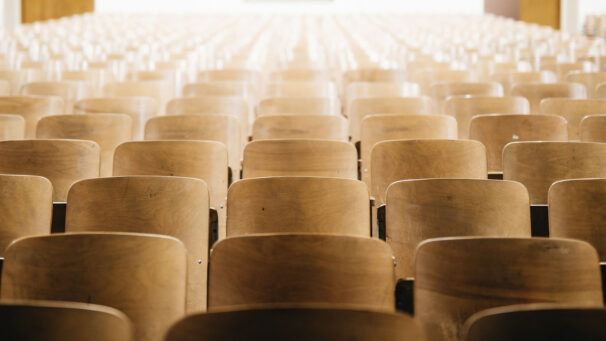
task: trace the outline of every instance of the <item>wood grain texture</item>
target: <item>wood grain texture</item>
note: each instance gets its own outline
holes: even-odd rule
[[[587,93],[587,98],[597,98],[597,93],[596,91],[598,84],[606,82],[606,72],[575,72],[567,75],[565,81],[579,83],[585,85]]]
[[[0,141],[7,140],[19,140],[24,138],[25,134],[25,120],[22,116],[13,114],[0,114]]]
[[[503,172],[503,149],[508,142],[525,141],[568,141],[568,135],[567,122],[563,117],[555,115],[540,115],[542,114],[528,115],[490,114],[473,116],[470,125],[470,139],[477,140],[483,143],[486,148],[488,167],[489,172]]]
[[[42,21],[80,14],[88,12],[93,12],[95,7],[94,0],[63,0],[55,1],[51,4],[44,0],[21,0],[21,19],[22,23],[30,23],[38,21]]]
[[[108,97],[149,97],[154,99],[158,104],[158,114],[164,114],[168,100],[173,97],[172,89],[168,83],[161,81],[126,81],[124,82],[113,82],[106,84],[103,88],[104,95]]]
[[[0,295],[3,299],[35,299],[69,301],[107,305],[123,311],[131,320],[135,328],[135,340],[161,340],[171,324],[185,315],[186,283],[186,250],[183,243],[173,237],[144,234],[120,233],[78,233],[24,238],[15,242],[7,249],[3,269],[3,280]]]
[[[521,96],[527,98],[530,104],[530,113],[533,114],[541,113],[540,104],[542,99],[557,97],[582,99],[587,97],[585,87],[584,85],[577,83],[570,83],[566,82],[558,83],[542,83],[530,82],[528,83],[517,83],[512,86],[511,93],[512,96]]]
[[[11,96],[7,97],[0,97],[0,114],[14,114],[22,116],[25,120],[25,138],[34,138],[35,136],[36,123],[44,116],[52,115],[63,114],[63,100],[59,97],[15,96]]]
[[[546,204],[549,187],[556,181],[565,179],[606,177],[606,144],[583,142],[512,142],[505,146],[503,153],[503,179],[518,181],[525,185],[529,192],[531,204]]]
[[[344,117],[336,115],[285,115],[270,115],[258,117],[253,123],[252,134],[253,140],[282,139],[319,139],[348,141],[348,122]]]
[[[288,98],[307,97],[334,98],[338,97],[337,89],[335,83],[331,82],[286,81],[274,82],[276,81],[270,83],[265,87],[264,94],[266,97],[273,98],[287,97]]]
[[[65,81],[57,82],[45,81],[43,82],[33,82],[23,85],[20,90],[20,94],[24,96],[53,96],[62,98],[64,104],[63,113],[69,114],[72,113],[73,105],[78,100],[89,96],[92,94],[92,90],[86,82],[70,81]]]
[[[350,304],[373,309],[394,311],[394,269],[391,251],[384,241],[363,237],[303,234],[270,234],[244,236],[228,238],[218,242],[213,248],[210,258],[209,279],[209,310],[251,306],[278,303],[290,303]]]
[[[455,96],[474,96],[497,97],[503,97],[503,88],[501,84],[496,82],[456,82],[448,81],[446,82],[435,82],[430,85],[429,90],[429,95],[435,102],[437,104],[439,113],[445,113],[444,102],[448,97]]]
[[[426,178],[460,178],[487,179],[485,148],[480,142],[468,140],[428,140],[393,140],[380,142],[375,145],[371,152],[371,180],[370,193],[374,198],[377,206],[385,203],[386,189],[394,182],[400,180]]]
[[[564,117],[568,123],[568,138],[571,140],[580,140],[579,128],[580,122],[586,115],[597,114],[602,114],[606,113],[606,99],[578,99],[556,98],[545,98],[540,103],[540,109],[541,113],[546,114],[558,115]]]
[[[599,115],[589,115],[584,117],[581,121],[579,125],[579,138],[584,142],[606,142],[606,114],[601,114]]]
[[[312,98],[314,97],[304,98],[299,97],[291,98],[281,97],[279,98],[270,98],[260,101],[257,107],[256,112],[256,116],[289,114],[310,115],[338,115],[341,109],[338,100],[326,98]]]
[[[420,244],[416,253],[415,300],[415,318],[420,322],[429,340],[462,340],[463,322],[473,314],[484,309],[515,304],[546,302],[566,303],[591,307],[603,307],[599,262],[596,251],[586,242],[564,239],[532,238],[510,238],[458,237],[433,239]]]

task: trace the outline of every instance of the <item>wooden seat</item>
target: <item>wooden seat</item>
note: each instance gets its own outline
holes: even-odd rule
[[[53,201],[65,202],[69,187],[75,182],[81,179],[99,177],[100,148],[94,141],[76,140],[18,140],[16,141],[0,141],[0,174],[40,175],[49,179],[53,186]]]
[[[120,311],[110,307],[86,303],[50,301],[24,300],[7,300],[0,304],[0,338],[7,340],[52,341],[75,340],[104,341],[132,341],[133,332],[130,320]]]
[[[396,259],[396,278],[414,277],[414,253],[417,246],[426,239],[443,237],[464,236],[531,237],[529,201],[527,190],[519,183],[511,181],[468,179],[421,179],[409,181],[397,181],[389,186],[386,193],[386,240],[392,249]]]
[[[297,139],[286,139],[282,140],[263,140],[253,141],[245,146],[243,160],[243,178],[252,178],[272,176],[312,176],[345,178],[354,180],[358,178],[357,169],[357,154],[354,146],[346,142],[331,140]]]
[[[340,105],[337,100],[328,98],[313,98],[315,97],[303,98],[299,97],[295,98],[290,98],[282,97],[280,98],[268,98],[261,101],[258,105],[256,111],[256,116],[289,114],[312,115],[338,115],[340,112]]]
[[[567,179],[580,178],[606,177],[606,145],[600,143],[578,142],[512,142],[505,146],[503,153],[503,178],[521,182],[527,187],[530,197],[530,204],[547,204],[547,196],[549,188],[555,181]]]
[[[448,97],[455,96],[465,96],[502,97],[503,95],[503,88],[498,82],[435,82],[430,85],[429,90],[429,94],[436,104],[440,113],[445,113],[445,106],[444,102]]]
[[[556,98],[545,98],[540,103],[540,113],[558,115],[563,117],[567,120],[568,130],[568,138],[571,140],[579,140],[579,125],[584,116],[594,114],[601,114],[606,113],[606,99],[578,99]]]
[[[553,72],[545,70],[540,71],[504,72],[499,72],[495,73],[490,76],[490,80],[498,82],[503,86],[505,95],[510,95],[512,86],[515,84],[520,83],[536,82],[539,83],[557,83],[557,77]]]
[[[75,139],[90,140],[96,142],[100,148],[100,176],[111,176],[112,172],[113,152],[116,146],[132,139],[131,118],[125,114],[83,114],[79,115],[55,115],[42,118],[37,125],[36,137],[40,139]]]
[[[10,97],[0,97],[0,114],[13,114],[22,116],[25,120],[25,138],[34,138],[35,136],[36,125],[40,118],[49,115],[63,114],[63,100],[58,97],[43,97],[33,96],[23,97],[17,96],[12,96]]]
[[[508,142],[525,141],[568,141],[567,121],[562,117],[555,115],[541,115],[539,114],[531,115],[489,114],[474,116],[471,120],[469,138],[475,140],[482,142],[486,148],[488,167],[488,172],[503,172],[503,160],[502,162],[503,149]]]
[[[569,82],[573,82],[578,83],[585,85],[587,93],[587,97],[591,99],[597,97],[596,90],[597,85],[601,83],[606,82],[606,72],[575,72],[567,75],[565,79]]]
[[[19,140],[24,138],[25,134],[25,120],[22,116],[14,114],[0,114],[0,141],[9,140]]]
[[[445,100],[445,113],[456,118],[458,125],[458,137],[462,139],[469,139],[470,123],[474,115],[487,114],[526,114],[530,113],[529,101],[523,97],[495,97],[475,96],[471,97],[463,96],[455,96]]]
[[[579,137],[581,141],[588,142],[606,142],[606,114],[599,115],[589,115],[584,117],[581,121],[579,125]]]
[[[206,310],[206,287],[209,241],[209,198],[207,184],[198,179],[175,177],[153,176],[131,176],[127,177],[114,177],[79,181],[72,186],[68,193],[65,232],[131,232],[169,235],[183,241],[188,251],[188,269],[187,312]]]
[[[233,237],[217,242],[210,256],[208,296],[209,310],[240,308],[279,303],[288,304],[306,303],[319,304],[345,304],[378,310],[394,311],[394,275],[392,254],[388,246],[382,241],[365,237],[304,234],[270,234]]]
[[[63,98],[64,107],[62,113],[68,114],[72,113],[73,105],[78,100],[87,97],[91,92],[91,91],[85,82],[70,81],[54,82],[46,81],[48,82],[38,82],[28,83],[22,86],[19,94],[26,96],[51,96]]]
[[[415,291],[414,295],[415,317],[421,325],[429,340],[462,340],[463,322],[475,313],[488,308],[525,303],[553,302],[592,307],[603,307],[599,265],[596,251],[586,242],[564,239],[522,238],[457,237],[432,239],[420,244],[416,253]]]
[[[555,97],[572,98],[586,98],[586,91],[584,85],[577,83],[517,83],[512,86],[511,95],[514,96],[522,96],[527,98],[530,104],[530,114],[541,113],[539,105],[542,99]]]
[[[284,97],[288,98],[307,97],[314,97],[335,98],[338,96],[335,84],[331,82],[316,82],[290,81],[274,82],[268,84],[265,89],[264,95],[269,98],[277,98]]]
[[[346,119],[341,116],[335,115],[286,115],[270,115],[258,117],[253,123],[252,136],[252,140],[281,139],[319,139],[348,141],[348,123]]]
[[[202,339],[212,341],[231,339],[284,340],[337,340],[368,341],[423,340],[423,336],[414,320],[405,314],[401,314],[363,310],[357,310],[335,307],[313,307],[304,305],[299,307],[286,307],[251,309],[218,312],[194,315],[186,317],[173,326],[166,337],[166,341],[192,341]]]
[[[5,254],[0,295],[1,299],[36,299],[81,302],[106,305],[123,311],[132,321],[135,329],[135,340],[161,340],[171,324],[185,315],[186,281],[186,250],[183,243],[173,237],[144,234],[120,233],[79,233],[23,238],[10,245]]]
[[[160,81],[127,81],[123,82],[112,82],[107,84],[102,88],[105,96],[114,98],[119,97],[150,97],[154,99],[158,105],[157,110],[158,114],[163,114],[165,110],[168,99],[173,97],[172,89],[166,82]]]

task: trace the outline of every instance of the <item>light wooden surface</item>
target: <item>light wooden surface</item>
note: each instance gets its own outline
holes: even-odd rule
[[[207,185],[199,179],[176,177],[146,176],[130,176],[128,177],[114,177],[79,181],[72,186],[68,194],[65,227],[65,232],[130,232],[159,234],[172,236],[182,241],[188,250],[187,270],[188,274],[187,312],[206,310],[206,286],[209,242],[208,238],[209,234],[209,199]]]
[[[303,234],[271,234],[234,237],[225,239],[214,245],[210,258],[208,295],[209,310],[251,306],[276,303],[304,303],[349,304],[372,309],[394,311],[394,268],[391,249],[382,241],[365,237]]]
[[[503,72],[497,72],[489,76],[489,80],[499,82],[503,86],[505,95],[510,96],[512,85],[519,83],[535,82],[542,83],[557,83],[557,77],[553,72],[545,70],[539,71],[525,71]]]
[[[430,85],[436,82],[471,82],[476,80],[470,72],[465,70],[456,70],[424,69],[412,70],[409,70],[408,80],[419,84],[420,88],[421,94],[426,95],[430,95]]]
[[[0,79],[8,81],[10,85],[11,93],[14,96],[18,95],[21,88],[24,84],[31,82],[42,80],[43,75],[41,70],[37,69],[29,68],[23,68],[19,70],[0,70]]]
[[[326,82],[294,81],[281,81],[279,82],[272,82],[267,85],[264,91],[264,96],[271,98],[276,98],[285,97],[289,98],[306,97],[317,97],[334,98],[338,97],[336,85],[332,82]]]
[[[365,98],[388,97],[416,97],[420,96],[419,84],[406,82],[353,82],[348,84],[344,91],[345,104],[345,108],[344,112],[346,116],[351,116],[350,110],[352,101],[356,99]]]
[[[573,82],[578,83],[585,85],[587,93],[587,98],[596,98],[597,96],[596,89],[598,84],[606,82],[606,72],[574,72],[566,76],[566,80],[569,82]]]
[[[51,7],[45,0],[21,0],[21,21],[24,23],[30,23],[38,21],[41,21],[80,14],[88,12],[93,12],[95,7],[95,0],[58,0]]]
[[[583,142],[513,142],[505,146],[503,153],[503,179],[519,181],[527,187],[530,197],[531,204],[546,204],[549,187],[556,181],[560,180],[578,178],[606,177],[606,144]]]
[[[554,0],[520,0],[520,8],[519,12],[520,20],[531,23],[535,23],[541,25],[550,26],[555,29],[559,29],[561,20],[560,7],[561,6],[560,1]]]
[[[37,125],[36,138],[43,139],[75,139],[90,140],[96,142],[100,148],[100,176],[111,176],[112,172],[113,154],[115,147],[121,143],[128,141],[132,139],[131,118],[125,114],[82,114],[78,115],[55,115],[41,118]]]
[[[215,70],[210,70],[200,71],[197,75],[197,81],[233,81],[248,82],[254,84],[258,84],[261,80],[261,73],[255,70],[232,68],[225,68],[227,69]]]
[[[285,307],[250,309],[233,311],[226,311],[195,315],[186,317],[173,326],[167,336],[166,341],[192,341],[202,339],[212,341],[231,339],[284,340],[339,340],[362,341],[370,340],[378,341],[415,340],[424,340],[419,327],[414,319],[406,314],[347,309],[346,307],[311,306],[307,307]]]
[[[340,112],[340,105],[337,99],[323,98],[315,98],[311,97],[307,98],[303,98],[299,97],[295,98],[290,98],[282,97],[280,98],[270,98],[260,101],[257,107],[256,116],[289,114],[308,115],[338,115]]]
[[[71,81],[54,82],[50,81],[46,81],[42,82],[34,82],[23,85],[20,90],[21,95],[26,96],[51,96],[63,98],[64,107],[62,113],[68,114],[72,113],[74,103],[78,100],[89,96],[92,92],[85,82]]]
[[[288,115],[269,115],[256,118],[253,124],[252,133],[253,140],[282,139],[319,139],[348,141],[348,122],[344,117],[337,115]]]
[[[122,82],[113,82],[106,84],[103,88],[104,95],[108,97],[149,97],[154,99],[158,104],[157,110],[158,114],[163,114],[169,98],[173,98],[173,93],[171,88],[168,83],[160,81],[126,81]]]
[[[81,179],[99,177],[100,148],[94,141],[76,140],[18,140],[16,141],[0,141],[0,173],[9,174],[38,175],[48,178],[53,186],[53,201],[65,202],[69,187],[75,182]]]
[[[503,172],[503,149],[507,143],[519,141],[568,141],[568,135],[567,122],[563,117],[555,115],[543,115],[539,114],[529,115],[487,114],[473,117],[470,124],[470,139],[477,140],[483,143],[486,148],[488,167],[489,172]]]
[[[59,97],[13,96],[8,97],[0,97],[0,113],[5,114],[16,114],[22,116],[25,120],[25,138],[34,138],[35,136],[36,123],[44,116],[51,115],[63,114],[63,100]]]
[[[92,67],[89,62],[89,69],[76,71],[70,70],[63,70],[61,73],[61,81],[77,81],[84,82],[90,87],[91,93],[89,93],[89,97],[96,97],[102,95],[102,87],[105,83],[113,81],[115,77],[114,74],[105,69],[96,69]]]
[[[0,141],[7,140],[19,140],[24,138],[25,134],[25,120],[22,116],[14,114],[0,114]]]
[[[11,94],[11,85],[9,81],[7,80],[0,79],[0,96],[10,96]]]
[[[201,97],[224,96],[232,96],[246,98],[253,96],[254,90],[252,86],[248,82],[228,81],[213,81],[209,82],[199,82],[186,84],[183,88],[183,97]]]
[[[370,193],[375,199],[375,206],[385,203],[386,191],[390,184],[399,180],[426,178],[458,178],[487,179],[485,147],[479,142],[468,140],[448,140],[428,139],[426,140],[393,140],[380,142],[375,145],[371,152],[371,180]]]
[[[405,70],[399,69],[386,69],[376,68],[365,67],[352,70],[348,70],[342,73],[342,83],[347,84],[353,82],[403,82],[407,80],[407,75]]]
[[[388,187],[386,197],[386,240],[392,249],[396,258],[396,277],[401,278],[414,277],[414,252],[419,243],[430,238],[465,236],[531,237],[529,201],[528,192],[520,183],[510,181],[466,179],[420,179],[409,181],[398,181]]]
[[[504,92],[502,85],[496,82],[435,82],[430,85],[429,90],[429,95],[437,104],[439,112],[445,113],[444,102],[449,96],[473,96],[496,97],[502,97]]]
[[[258,233],[324,233],[365,236],[370,238],[370,215],[368,190],[364,183],[356,180],[331,178],[307,177],[268,177],[266,178],[246,179],[234,183],[229,189],[227,199],[227,236],[234,236]]]
[[[414,300],[415,317],[422,326],[429,340],[462,340],[463,322],[473,314],[488,308],[525,303],[551,302],[575,304],[580,306],[603,307],[599,262],[596,251],[586,242],[566,239],[459,237],[432,239],[419,245],[416,255],[415,294]]]
[[[251,142],[244,148],[243,167],[243,178],[252,178],[272,176],[313,176],[357,179],[357,154],[354,146],[348,142],[329,140],[305,139],[285,139],[283,140],[260,140]]]
[[[291,68],[283,70],[274,71],[269,74],[269,79],[275,81],[330,81],[332,77],[329,71],[322,69],[310,69],[296,68],[292,69]]]
[[[541,101],[540,106],[541,113],[563,116],[567,121],[568,125],[568,138],[571,140],[580,140],[579,127],[580,123],[584,116],[594,114],[602,114],[606,113],[606,99],[578,99],[556,98],[546,98]]]
[[[173,237],[144,234],[120,233],[86,233],[82,234],[61,234],[49,236],[24,238],[15,242],[7,249],[3,266],[2,285],[0,295],[1,299],[38,299],[80,302],[106,305],[121,310],[132,320],[135,330],[135,340],[161,340],[171,324],[185,315],[186,281],[186,250],[183,244]]]
[[[579,125],[579,138],[584,142],[606,142],[606,114],[601,114],[599,115],[589,115],[584,117],[581,121]]]
[[[533,114],[540,113],[540,103],[542,99],[555,97],[572,98],[582,99],[587,97],[586,93],[585,86],[581,84],[564,82],[560,83],[539,83],[531,82],[529,83],[518,83],[513,85],[511,91],[511,96],[521,96],[527,98],[530,104],[530,113]]]

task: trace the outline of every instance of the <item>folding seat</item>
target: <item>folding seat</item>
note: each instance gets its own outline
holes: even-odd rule
[[[351,116],[350,108],[353,100],[364,98],[389,97],[416,97],[420,96],[419,86],[415,83],[401,82],[402,83],[390,82],[354,82],[348,84],[344,91],[345,105],[344,112],[347,117]]]
[[[20,94],[24,96],[50,96],[59,97],[63,99],[64,106],[62,114],[68,114],[72,113],[73,105],[77,100],[85,98],[90,95],[92,91],[85,82],[72,81],[52,82],[48,81],[46,82],[39,82],[27,83],[21,87]]]
[[[0,96],[10,96],[11,94],[10,82],[9,81],[0,79]]]
[[[424,330],[429,340],[463,340],[463,325],[466,319],[475,313],[490,308],[525,303],[558,303],[599,308],[603,306],[599,261],[595,249],[585,242],[567,239],[474,237],[454,237],[427,240],[419,245],[415,254],[416,262],[414,297],[415,317]]]
[[[174,96],[171,88],[169,84],[163,81],[127,81],[123,82],[113,82],[106,84],[103,88],[104,95],[111,98],[122,97],[151,97],[158,103],[158,114],[163,114],[165,110],[168,100]]]
[[[265,234],[233,237],[219,241],[213,248],[210,256],[208,298],[208,307],[210,311],[225,309],[253,307],[276,304],[334,304],[347,305],[376,310],[394,311],[394,267],[391,251],[383,241],[366,237],[345,236],[325,234]]]
[[[333,82],[315,82],[293,81],[285,81],[281,82],[272,82],[267,85],[264,92],[264,96],[268,98],[279,98],[283,97],[290,98],[307,97],[334,98],[338,97],[337,88]]]
[[[574,98],[582,99],[587,97],[585,87],[584,85],[577,83],[517,83],[512,86],[511,93],[512,96],[522,96],[527,98],[530,104],[530,114],[541,113],[539,105],[542,99],[555,97]]]
[[[435,82],[430,85],[429,90],[429,95],[437,105],[438,109],[438,113],[445,113],[445,105],[444,101],[451,96],[463,96],[467,97],[471,96],[498,97],[503,97],[503,88],[499,83],[495,82]]]
[[[409,70],[409,74],[408,81],[410,81],[418,84],[420,88],[420,93],[423,95],[430,95],[430,86],[436,82],[472,82],[476,80],[471,72],[464,70],[426,70],[420,69],[422,70]]]
[[[53,185],[53,201],[60,202],[65,202],[69,187],[75,182],[81,179],[99,177],[100,148],[94,141],[78,140],[48,140],[24,140],[0,141],[0,173],[7,174],[38,175],[47,178]]]
[[[606,72],[574,72],[567,75],[565,79],[569,82],[573,82],[578,83],[585,85],[587,93],[587,98],[597,98],[596,91],[597,85],[601,83],[606,82]]]
[[[171,327],[165,341],[188,341],[201,340],[216,341],[230,339],[285,340],[326,340],[377,341],[420,340],[424,339],[419,327],[411,317],[405,314],[394,313],[338,307],[300,305],[292,307],[256,308],[191,315],[181,320]]]
[[[7,340],[52,341],[75,340],[106,341],[114,340],[119,341],[132,341],[133,332],[130,320],[120,311],[110,307],[86,303],[30,300],[7,300],[0,304],[0,338]]]
[[[309,176],[332,177],[358,179],[357,162],[357,154],[355,148],[352,144],[343,141],[308,139],[285,139],[281,140],[260,140],[251,142],[245,146],[243,157],[243,179],[273,176]]]
[[[19,94],[21,88],[24,84],[37,81],[41,81],[43,79],[43,75],[42,71],[38,69],[27,68],[23,68],[19,70],[0,70],[0,80],[6,80],[10,84],[11,94],[15,96]]]
[[[528,190],[531,204],[547,204],[548,192],[549,188],[555,181],[567,179],[606,177],[606,144],[585,142],[512,142],[505,146],[503,153],[503,179],[514,180],[523,183]]]
[[[172,237],[146,234],[122,233],[70,233],[19,239],[10,245],[5,254],[0,295],[3,301],[7,299],[27,299],[68,301],[106,305],[121,310],[133,323],[135,334],[134,340],[161,340],[171,324],[185,315],[186,283],[186,249],[182,242]]]
[[[539,114],[531,115],[499,114],[486,114],[475,116],[471,119],[468,138],[482,142],[486,148],[488,167],[488,173],[499,173],[503,171],[503,165],[502,161],[503,149],[508,142],[525,141],[568,141],[568,135],[567,122],[563,117],[555,115],[543,115]]]
[[[601,114],[597,115],[589,115],[584,117],[581,121],[579,125],[579,137],[581,141],[588,142],[606,142],[606,114]]]
[[[322,82],[326,81],[330,81],[332,77],[329,70],[321,69],[301,69],[303,68],[294,69],[289,69],[270,72],[269,79],[272,81],[318,81]]]
[[[348,141],[348,123],[346,119],[339,115],[268,115],[259,117],[254,121],[252,131],[252,140],[277,139],[320,139]]]
[[[314,115],[339,115],[341,110],[339,101],[336,99],[311,97],[307,98],[268,98],[260,101],[256,110],[256,116],[289,114]]]
[[[39,139],[73,139],[90,140],[96,142],[100,148],[100,176],[111,176],[112,172],[113,152],[116,146],[132,139],[131,118],[125,114],[81,114],[79,115],[56,115],[44,117],[38,122],[37,126],[36,137]]]
[[[188,270],[187,311],[206,311],[206,287],[209,241],[209,198],[207,185],[202,180],[190,178],[157,176],[128,176],[83,180],[74,184],[68,193],[65,232],[129,232],[163,234],[177,238],[185,244],[188,254]]]
[[[544,71],[535,71],[513,72],[503,72],[495,73],[490,76],[490,80],[498,82],[503,86],[505,95],[510,95],[512,86],[518,83],[527,83],[531,82],[542,83],[556,83],[557,79],[556,75],[550,71],[542,70]]]
[[[22,116],[25,120],[25,138],[34,138],[35,136],[36,125],[39,119],[45,116],[52,115],[63,114],[63,100],[58,97],[37,97],[31,96],[27,97],[15,96],[11,96],[7,97],[0,97],[0,114],[13,114]]]
[[[16,140],[23,139],[25,135],[25,120],[22,116],[13,114],[0,114],[0,141],[7,140]]]
[[[579,125],[584,116],[594,114],[601,114],[606,113],[606,99],[578,99],[556,98],[545,98],[540,103],[540,112],[544,114],[550,114],[562,116],[567,120],[568,130],[568,138],[571,140],[579,140]]]
[[[117,97],[115,98],[89,98],[81,100],[75,103],[74,108],[74,113],[79,114],[88,113],[92,114],[101,113],[117,113],[126,114],[130,116],[132,120],[132,137],[135,141],[143,139],[144,127],[147,120],[157,114],[158,108],[158,102],[154,99],[150,97]]]

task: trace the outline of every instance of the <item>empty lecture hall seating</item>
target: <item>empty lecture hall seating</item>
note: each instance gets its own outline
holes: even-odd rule
[[[278,13],[258,15],[243,13],[194,14],[92,13],[0,30],[0,340],[166,341],[268,339],[469,341],[558,339],[604,340],[606,271],[606,41],[489,15],[410,15],[391,13]]]

